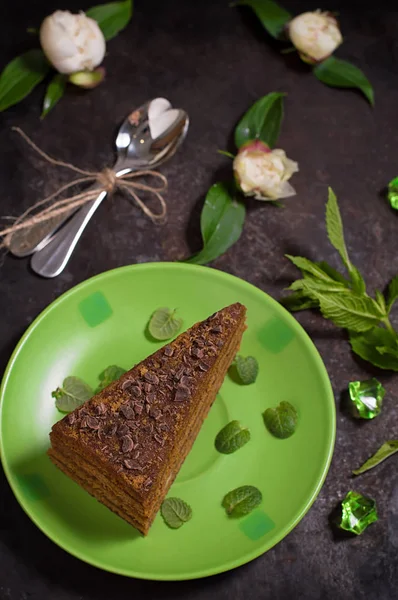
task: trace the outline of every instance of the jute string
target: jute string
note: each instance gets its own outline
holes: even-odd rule
[[[67,168],[81,176],[62,186],[50,195],[34,204],[16,219],[13,224],[0,230],[0,248],[8,247],[12,236],[16,231],[27,230],[38,224],[58,216],[72,211],[97,198],[101,191],[105,191],[110,195],[117,190],[127,192],[145,214],[154,222],[164,222],[167,214],[167,206],[162,194],[167,188],[167,178],[159,172],[152,170],[142,170],[118,176],[110,167],[98,172],[84,170],[70,163],[53,158],[36,145],[25,132],[18,127],[11,128],[18,133],[29,145],[32,149],[51,165]],[[84,184],[98,182],[98,187],[84,191],[62,199],[58,199],[62,193],[77,185]],[[140,197],[138,192],[145,192],[155,197],[160,205],[160,212],[153,212]],[[143,177],[151,177],[161,181],[158,187],[135,180]],[[39,210],[37,209],[48,204],[48,206]],[[9,219],[13,217],[3,217]]]

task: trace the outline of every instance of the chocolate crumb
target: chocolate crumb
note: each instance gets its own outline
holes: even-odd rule
[[[224,344],[225,343],[221,340],[217,340],[216,344],[218,348],[222,348]]]
[[[176,402],[180,402],[184,401],[188,399],[190,395],[190,391],[189,388],[185,387],[186,386],[179,385],[177,389],[174,397],[174,401]]]
[[[154,407],[150,409],[149,416],[157,420],[162,416],[162,412],[158,408]]]
[[[99,430],[100,424],[97,418],[90,416],[88,416],[86,417],[87,421],[87,426],[91,429],[95,430]]]
[[[198,368],[202,371],[205,372],[209,370],[209,365],[203,362],[201,362],[198,364]]]
[[[122,437],[130,433],[129,428],[126,424],[121,424],[117,429],[117,435],[118,437]]]
[[[133,419],[135,415],[134,410],[129,404],[124,404],[120,407],[120,411],[125,418],[128,419]]]
[[[184,354],[182,359],[185,364],[189,364],[189,360],[186,354]]]
[[[87,428],[88,426],[88,417],[86,416],[85,415],[82,419],[81,424],[81,428]]]
[[[183,375],[184,373],[185,368],[182,365],[177,371],[174,376],[175,380],[179,381]]]
[[[153,436],[156,442],[160,444],[162,446],[164,445],[164,441],[163,438],[158,435],[159,434],[154,434],[154,436]]]
[[[192,380],[191,378],[185,375],[182,378],[181,376],[180,385],[182,385],[188,387],[189,387],[190,383],[191,385]]]
[[[134,447],[134,443],[131,437],[127,435],[125,435],[125,436],[121,438],[122,445],[121,449],[123,453],[126,453],[131,451]]]
[[[101,402],[96,407],[96,414],[100,416],[101,415],[105,414],[107,410],[107,408],[105,404]]]
[[[118,428],[117,424],[112,424],[114,425],[111,425],[107,428],[106,435],[111,436],[115,435],[116,432]]]
[[[132,460],[128,459],[125,459],[124,462],[125,467],[130,470],[134,470],[141,471],[144,469],[137,464],[137,463]]]
[[[217,325],[215,326],[214,326],[209,330],[213,333],[221,333],[222,331],[222,330],[221,326]]]
[[[109,447],[106,445],[102,447],[101,450],[103,452]]]
[[[140,451],[138,450],[137,450],[133,453],[132,457],[133,459],[137,459],[140,455]]]
[[[153,479],[149,478],[145,481],[144,486],[146,488],[147,488],[152,484],[152,480]]]
[[[148,413],[149,415],[150,409],[150,404],[146,404],[145,410],[147,415]]]
[[[170,345],[166,345],[164,349],[164,355],[168,357],[169,357],[173,356],[174,352],[174,350]]]
[[[151,393],[146,395],[146,402],[151,403],[156,399],[156,393],[154,392]]]
[[[138,423],[136,421],[132,420],[127,420],[125,424],[128,428],[133,429],[139,428],[138,427]]]
[[[144,386],[144,391],[147,393],[151,392],[153,388],[153,385],[149,383],[145,383]]]
[[[141,389],[138,385],[134,385],[133,387],[132,385],[131,391],[130,389],[131,394],[137,397],[140,397],[142,393]]]
[[[159,383],[159,379],[157,375],[154,373],[149,371],[145,373],[144,378],[147,382],[157,385]]]
[[[197,337],[197,338],[193,340],[193,343],[200,347],[204,347],[206,340],[202,337]]]
[[[130,379],[128,379],[123,382],[121,387],[122,391],[125,391],[132,387],[134,381]]]
[[[135,407],[135,412],[139,415],[141,414],[144,408],[145,407],[141,404],[136,404]]]
[[[194,347],[192,348],[191,349],[191,356],[193,356],[195,358],[199,358],[199,359],[203,357],[203,350],[199,348],[195,347]]]
[[[74,414],[73,412],[69,414],[66,419],[69,425],[73,425],[75,423],[76,417],[75,412]]]

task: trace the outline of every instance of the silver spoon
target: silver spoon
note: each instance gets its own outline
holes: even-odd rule
[[[188,114],[180,109],[172,109],[157,116],[152,123],[158,126],[151,128],[160,134],[153,140],[148,115],[151,103],[148,102],[127,117],[120,128],[116,139],[117,159],[113,169],[117,176],[145,168],[155,168],[170,158],[175,152],[186,136],[189,124]],[[31,267],[38,274],[44,277],[54,277],[61,273],[65,267],[76,245],[91,217],[108,193],[102,190],[96,199],[83,206],[70,220],[64,227],[57,232],[45,246],[34,254],[31,261]],[[162,123],[167,127],[159,133]]]

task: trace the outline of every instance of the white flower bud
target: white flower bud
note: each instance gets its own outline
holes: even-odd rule
[[[288,159],[284,151],[280,149],[271,150],[266,144],[260,141],[252,141],[242,146],[234,160],[233,167],[236,181],[242,192],[247,196],[253,196],[259,200],[274,200],[289,197],[296,194],[295,190],[288,182],[292,175],[299,170],[297,162]]]
[[[79,71],[94,70],[102,61],[105,54],[105,39],[96,21],[88,17],[84,13],[73,14],[68,11],[58,11],[44,19],[40,29],[40,42],[46,57],[59,73],[71,74]]]
[[[342,42],[343,40],[337,21],[331,13],[318,11],[312,12],[307,12],[300,15],[291,20],[288,25],[288,34],[292,43],[299,52],[303,60],[312,63],[317,63],[329,57]]]

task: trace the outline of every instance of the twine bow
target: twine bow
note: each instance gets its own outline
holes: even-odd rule
[[[16,219],[14,223],[0,231],[3,242],[0,247],[9,247],[11,236],[16,232],[22,230],[28,230],[37,224],[54,218],[65,213],[72,212],[87,203],[97,198],[101,191],[106,191],[109,195],[118,190],[127,192],[146,215],[154,222],[164,222],[167,214],[167,206],[162,194],[167,188],[167,178],[159,172],[151,170],[141,170],[117,176],[113,169],[106,168],[99,172],[86,171],[70,163],[54,159],[42,150],[18,127],[11,128],[22,136],[31,147],[50,164],[66,168],[83,176],[73,180],[45,198],[35,203]],[[98,188],[91,188],[63,199],[57,199],[62,193],[77,185],[98,182]],[[137,192],[145,192],[151,194],[160,202],[160,212],[156,213],[149,208],[139,196]],[[158,188],[135,180],[135,179],[148,176],[158,179],[162,183]],[[51,202],[51,204],[32,215],[37,209]]]

